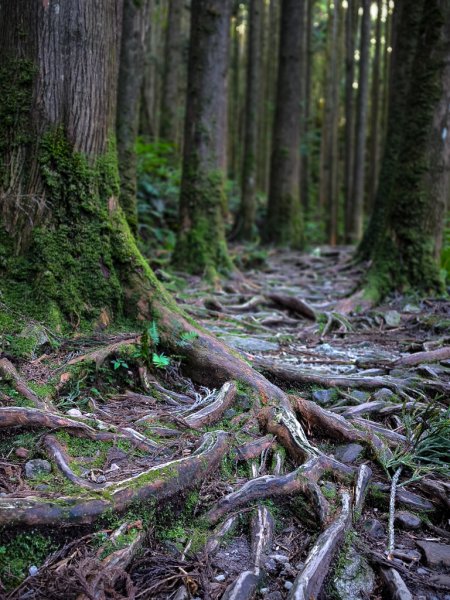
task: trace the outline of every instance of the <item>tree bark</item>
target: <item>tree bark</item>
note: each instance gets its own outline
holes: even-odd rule
[[[150,21],[149,0],[144,0],[138,4],[133,0],[124,0],[124,5],[118,91],[116,132],[120,180],[121,180],[120,203],[132,232],[137,234],[136,179],[136,156],[134,148],[139,126],[140,91],[142,86],[147,37]]]
[[[355,76],[355,41],[358,18],[357,10],[358,6],[357,0],[348,0],[348,5],[346,13],[345,38],[345,62],[346,68],[345,91],[345,182],[344,186],[345,200],[345,238],[348,243],[350,240],[349,235],[353,210],[353,188],[355,125],[354,114],[354,91],[353,87]]]
[[[263,5],[262,0],[250,0],[247,69],[247,84],[245,108],[246,112],[245,121],[244,154],[242,172],[242,188],[240,209],[237,222],[236,231],[237,238],[243,240],[250,240],[254,238],[256,226],[255,220],[256,214],[256,168],[257,142],[259,119],[258,102],[261,90],[261,58],[260,54],[261,30],[261,24]]]
[[[382,8],[383,4],[382,0],[378,0],[377,7],[377,17],[375,35],[376,43],[372,69],[371,113],[370,121],[371,125],[369,156],[368,184],[367,189],[367,209],[370,214],[375,199],[379,168],[380,138],[380,88],[381,84],[380,79],[382,32]]]
[[[440,0],[427,0],[423,6],[416,50],[411,71],[411,83],[406,104],[408,123],[402,134],[396,172],[388,200],[389,211],[385,221],[385,230],[374,251],[373,265],[369,275],[369,291],[382,296],[392,289],[413,289],[427,291],[439,290],[442,284],[439,275],[439,269],[435,259],[435,245],[443,226],[442,209],[448,196],[449,188],[450,141],[448,137],[450,86],[448,55],[450,37],[448,4]],[[405,40],[398,38],[399,45]]]
[[[201,273],[207,270],[212,275],[215,270],[226,270],[231,268],[225,237],[224,226],[225,199],[224,192],[224,172],[226,153],[227,73],[228,65],[229,28],[231,13],[231,1],[207,0],[193,0],[191,10],[191,36],[188,72],[188,91],[185,126],[183,170],[180,197],[179,229],[174,259],[176,265],[192,272]]]
[[[311,112],[311,91],[313,60],[313,24],[314,0],[306,0],[305,29],[305,58],[303,108],[303,119],[301,135],[301,163],[300,196],[305,218],[309,213],[310,175],[310,164],[311,146],[310,142]]]
[[[356,242],[361,239],[363,231],[364,205],[365,164],[366,154],[366,140],[369,82],[369,63],[370,33],[371,23],[370,10],[371,4],[370,0],[363,0],[363,12],[361,28],[360,58],[357,107],[356,114],[356,127],[354,173],[353,188],[353,207],[349,233],[349,238],[351,242]]]
[[[272,144],[272,153],[270,175],[270,186],[265,234],[266,241],[277,244],[299,247],[303,240],[303,229],[299,193],[300,99],[301,84],[300,62],[301,16],[302,12],[299,0],[283,0],[281,12],[281,25],[276,108]]]
[[[403,132],[408,118],[407,109],[407,100],[412,79],[411,72],[417,45],[422,14],[423,0],[399,0],[395,5],[393,20],[393,38],[392,43],[393,49],[390,63],[388,117],[385,147],[379,175],[379,183],[373,212],[363,238],[358,248],[358,255],[363,261],[371,258],[385,231],[385,224],[389,211],[389,199],[397,171],[400,167],[398,161]]]
[[[180,85],[183,42],[182,33],[182,20],[184,5],[184,0],[169,0],[168,18],[165,42],[165,59],[162,90],[161,107],[160,138],[178,145],[180,141]]]

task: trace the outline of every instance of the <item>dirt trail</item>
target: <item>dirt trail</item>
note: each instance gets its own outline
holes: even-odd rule
[[[348,248],[321,248],[309,255],[275,250],[261,264],[261,255],[253,256],[254,265],[213,286],[197,278],[159,272],[186,311],[280,387],[298,398],[299,407],[311,412],[311,419],[299,419],[319,457],[306,462],[320,475],[301,488],[302,472],[276,441],[283,434],[275,427],[261,433],[246,389],[230,382],[218,392],[197,385],[186,377],[175,355],[166,366],[156,324],[148,326],[147,342],[159,358],[156,362],[138,333],[61,340],[57,350],[45,341],[33,361],[16,361],[5,352],[0,390],[0,520],[3,527],[0,572],[4,598],[166,598],[264,598],[272,600],[305,598],[320,589],[321,598],[410,598],[401,583],[417,598],[448,600],[450,594],[448,508],[448,481],[432,482],[432,474],[403,486],[411,471],[406,466],[396,496],[395,543],[387,560],[390,479],[381,465],[389,466],[390,450],[404,446],[420,418],[428,422],[444,421],[450,398],[450,304],[445,300],[396,297],[379,308],[345,314],[343,300],[355,291],[365,268],[352,264]],[[369,445],[332,440],[323,429],[323,416],[344,418],[362,438],[371,438]],[[33,537],[41,542],[21,559],[17,558]],[[352,497],[353,515],[345,515],[345,497]],[[180,336],[180,353],[192,340]],[[247,252],[233,248],[238,262]],[[325,408],[314,421],[314,407]],[[50,460],[40,471],[36,460]],[[304,589],[308,577],[316,587]]]

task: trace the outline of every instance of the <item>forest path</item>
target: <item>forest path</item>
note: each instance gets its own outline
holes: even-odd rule
[[[324,599],[389,598],[400,590],[402,578],[416,598],[448,600],[449,576],[448,481],[429,481],[433,474],[402,487],[413,471],[406,466],[397,493],[394,551],[387,561],[390,480],[382,464],[393,474],[399,447],[408,449],[414,469],[417,460],[408,443],[418,431],[433,432],[433,447],[421,444],[424,459],[439,459],[441,448],[448,448],[450,383],[449,304],[446,300],[396,297],[378,308],[344,315],[345,299],[357,288],[365,267],[353,265],[349,248],[318,248],[312,255],[289,251],[249,252],[247,248],[234,247],[235,260],[243,269],[214,285],[179,273],[157,272],[183,309],[289,394],[294,407],[297,398],[305,398],[307,414],[297,412],[310,444],[322,455],[300,464],[285,452],[281,425],[260,422],[261,413],[251,389],[229,382],[218,391],[201,387],[186,377],[176,355],[165,365],[156,321],[147,324],[147,344],[160,354],[155,364],[140,332],[78,336],[60,341],[56,348],[44,340],[33,360],[20,360],[7,352],[1,360],[0,402],[0,518],[3,529],[0,556],[0,599],[118,600],[123,598],[227,600],[303,598],[301,586],[310,572]],[[353,524],[345,517],[344,498],[351,495],[355,504]],[[352,434],[339,441],[337,416]],[[180,353],[193,340],[179,336]],[[322,429],[328,416],[333,426],[327,431]]]

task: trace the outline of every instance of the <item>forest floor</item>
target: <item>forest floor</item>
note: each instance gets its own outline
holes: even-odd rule
[[[0,387],[0,597],[7,599],[161,599],[302,598],[298,579],[323,579],[321,599],[414,598],[450,600],[449,481],[428,467],[438,454],[443,435],[449,434],[450,364],[450,303],[445,299],[396,297],[372,310],[361,306],[349,313],[347,299],[357,288],[365,267],[353,265],[349,248],[321,248],[310,254],[277,251],[255,254],[244,264],[247,249],[233,248],[242,270],[213,285],[177,273],[157,272],[187,313],[241,354],[253,366],[287,392],[313,402],[362,431],[372,431],[394,452],[378,455],[364,443],[342,443],[305,424],[310,442],[354,471],[355,477],[343,481],[324,470],[317,485],[332,510],[320,527],[316,508],[301,494],[281,494],[269,486],[284,479],[297,468],[271,434],[265,435],[254,421],[245,419],[252,406],[244,387],[230,383],[218,391],[198,386],[183,373],[183,362],[160,351],[157,324],[149,324],[148,337],[158,351],[152,361],[139,332],[57,339],[43,328],[41,343],[32,360],[19,359],[3,345]],[[390,479],[403,458],[403,469],[396,495],[395,546],[387,557]],[[341,493],[347,491],[355,497],[353,516],[333,539]],[[210,459],[220,445],[220,429],[232,438],[231,447]],[[260,483],[265,493],[251,496],[249,482]],[[180,338],[180,353],[190,340]],[[404,485],[414,472],[417,480]]]

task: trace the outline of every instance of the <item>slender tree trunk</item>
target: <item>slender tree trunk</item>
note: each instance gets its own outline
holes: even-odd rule
[[[137,231],[136,184],[136,158],[134,146],[139,126],[139,119],[140,91],[142,86],[144,65],[149,24],[149,0],[143,0],[138,6],[134,0],[124,0],[124,5],[119,77],[116,130],[120,180],[121,180],[120,203],[125,214],[129,225],[135,235]]]
[[[193,0],[191,10],[191,36],[188,72],[188,91],[185,126],[183,170],[180,199],[180,225],[174,257],[175,264],[192,272],[203,273],[206,269],[212,276],[215,270],[225,270],[231,267],[226,245],[223,215],[225,206],[224,189],[224,169],[226,150],[226,137],[224,116],[227,109],[227,88],[226,84],[228,63],[229,29],[231,13],[231,2],[216,0]]]
[[[411,83],[406,103],[408,127],[403,128],[396,170],[388,201],[390,209],[385,220],[385,228],[374,250],[373,266],[368,276],[372,293],[383,294],[392,289],[413,289],[425,291],[439,290],[442,285],[435,256],[435,246],[443,227],[442,214],[449,192],[450,140],[447,134],[449,123],[450,80],[449,58],[450,40],[450,8],[445,0],[426,0],[421,11],[420,28],[416,30],[418,39],[411,72]],[[405,43],[399,31],[398,45]],[[401,34],[410,36],[411,32],[402,29]]]
[[[358,18],[358,4],[357,0],[348,0],[348,6],[346,11],[345,58],[346,71],[345,88],[345,174],[344,192],[345,196],[345,232],[346,242],[350,241],[349,235],[353,210],[353,192],[355,127],[354,112],[354,91],[353,87],[355,76],[355,41]]]
[[[180,139],[180,83],[182,72],[181,66],[182,60],[182,45],[183,41],[182,34],[182,21],[184,6],[184,0],[169,0],[168,16],[165,43],[165,56],[161,103],[160,137],[165,140],[175,143],[179,143]]]
[[[263,4],[262,0],[250,0],[247,70],[246,109],[243,165],[242,170],[242,192],[240,210],[237,225],[237,237],[241,239],[250,240],[255,237],[256,195],[256,167],[258,124],[258,102],[261,91],[261,58],[260,53],[261,31],[261,23]]]
[[[391,189],[397,172],[400,167],[397,163],[404,129],[409,116],[407,112],[407,100],[412,79],[411,72],[417,44],[424,0],[397,0],[393,17],[393,49],[390,63],[388,120],[384,154],[381,165],[376,198],[373,212],[370,221],[358,250],[358,256],[362,259],[372,258],[373,253],[385,231],[385,222],[389,212],[389,205],[388,200],[391,194]]]
[[[305,216],[309,214],[310,162],[310,141],[311,99],[311,84],[313,60],[313,49],[312,45],[313,41],[313,24],[314,0],[306,0],[305,29],[305,36],[306,41],[305,48],[304,95],[303,100],[304,105],[303,112],[303,126],[301,134],[301,146],[302,150],[301,159],[301,191],[300,196]]]
[[[300,93],[301,87],[300,56],[301,16],[301,8],[299,0],[283,0],[281,12],[281,27],[276,109],[273,134],[268,211],[265,233],[266,241],[296,247],[302,244],[303,228],[299,195],[299,158],[300,136]]]
[[[375,198],[378,179],[379,169],[380,139],[380,77],[382,34],[382,10],[383,4],[382,0],[378,0],[377,5],[377,17],[375,35],[376,43],[372,71],[371,113],[370,120],[371,124],[370,145],[367,196],[367,208],[370,215]]]
[[[355,148],[353,194],[353,204],[352,217],[349,232],[349,238],[351,242],[356,242],[361,239],[363,231],[364,205],[365,173],[366,141],[369,83],[369,58],[371,22],[370,11],[371,4],[370,0],[363,0],[363,12],[361,28],[360,59],[357,108],[356,113],[356,129]]]

